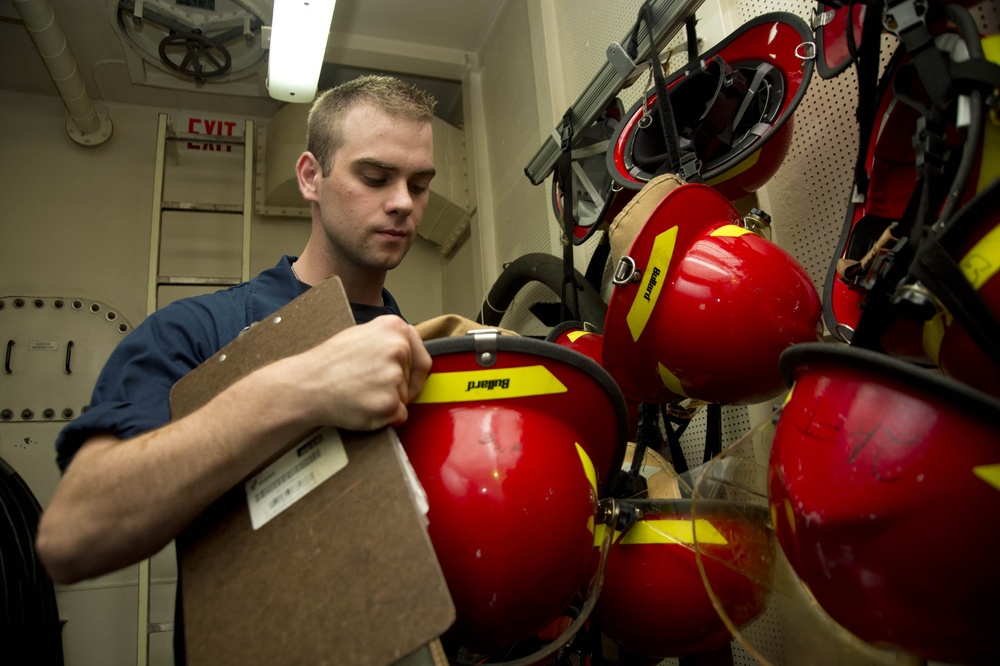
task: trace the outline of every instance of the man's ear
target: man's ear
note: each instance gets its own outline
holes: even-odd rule
[[[316,158],[312,153],[307,151],[302,154],[298,160],[296,166],[296,170],[299,188],[304,199],[309,202],[314,202],[318,201],[318,195],[319,181],[323,178],[322,170]]]

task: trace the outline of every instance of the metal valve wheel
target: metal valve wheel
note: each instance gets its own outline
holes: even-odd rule
[[[174,33],[161,40],[158,48],[161,61],[171,69],[181,74],[192,77],[197,83],[203,83],[206,79],[225,75],[229,72],[232,62],[230,54],[223,44],[216,40],[198,32]],[[182,47],[178,52],[177,47]]]

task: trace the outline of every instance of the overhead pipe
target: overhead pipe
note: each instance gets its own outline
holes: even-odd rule
[[[13,0],[13,5],[21,17],[70,115],[65,128],[72,141],[84,146],[94,146],[102,144],[110,138],[113,130],[112,123],[107,115],[98,114],[86,90],[86,86],[49,0]]]

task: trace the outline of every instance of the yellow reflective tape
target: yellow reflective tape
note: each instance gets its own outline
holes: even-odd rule
[[[656,236],[652,247],[651,254],[644,274],[641,291],[634,300],[626,318],[633,341],[637,341],[647,324],[661,292],[674,251],[678,230],[676,226]]]
[[[760,150],[757,150],[741,162],[732,168],[706,182],[706,184],[712,186],[734,177],[748,170],[756,164],[760,156]]]
[[[782,406],[785,407],[790,401],[791,400],[795,385],[794,382],[793,383],[787,394],[783,403]]]
[[[786,516],[788,522],[792,533],[796,533],[795,512],[790,500],[786,497],[784,504]]]
[[[678,377],[662,364],[658,362],[657,367],[662,383],[668,390],[677,395],[680,396],[688,397],[684,391],[681,383]]]
[[[571,332],[567,334],[567,338],[572,342],[576,342],[580,338],[586,335],[590,335],[593,334],[587,331],[577,330]]]
[[[659,520],[643,520],[638,522],[630,528],[620,540],[620,545],[647,544],[665,544],[672,543],[693,544],[695,533],[700,543],[724,545],[728,543],[724,537],[708,520],[702,519],[691,520],[687,519],[661,519]]]
[[[959,263],[959,266],[966,278],[974,288],[978,290],[1000,270],[1000,225],[997,225],[975,244]]]
[[[1000,175],[1000,118],[998,118],[994,109],[990,109],[985,124],[982,141],[979,178],[977,184],[977,192],[984,189]],[[1000,63],[1000,35],[992,35],[981,40],[985,58],[989,61],[995,63]]]
[[[603,545],[603,541],[606,533],[607,527],[605,523],[597,523],[594,528],[594,546],[599,547]],[[614,541],[620,538],[621,532],[616,530],[612,540]]]
[[[725,225],[711,232],[710,236],[732,237],[736,237],[751,233],[754,233],[748,229],[747,229],[734,225]]]
[[[579,443],[575,443],[576,448],[588,480],[594,492],[596,497],[598,493],[597,486],[597,480],[595,467],[584,449]]]
[[[923,348],[935,365],[940,365],[940,350],[944,337],[946,326],[945,314],[940,312],[924,323],[922,331],[922,340]],[[951,317],[949,315],[947,324],[950,324]]]
[[[974,467],[972,471],[978,477],[998,490],[1000,490],[1000,464],[993,464],[989,465],[986,465]]]
[[[527,367],[432,373],[427,377],[423,390],[414,402],[426,404],[492,400],[548,395],[567,392],[567,388],[543,365],[525,366]]]

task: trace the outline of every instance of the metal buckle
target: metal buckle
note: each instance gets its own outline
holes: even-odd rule
[[[634,260],[627,255],[620,258],[612,278],[612,283],[616,285],[623,285],[632,282],[639,282],[643,272],[637,268]]]
[[[476,329],[468,331],[467,335],[473,336],[477,362],[481,367],[488,368],[495,364],[497,360],[497,339],[500,334],[499,330],[491,328],[492,329]]]
[[[821,13],[813,12],[810,22],[810,26],[814,31],[819,28],[829,24],[833,21],[835,14],[835,10],[828,10]]]
[[[903,0],[891,7],[887,1],[883,18],[883,25],[885,29],[898,37],[916,25],[925,23],[925,18],[927,11],[927,6],[925,0]]]
[[[811,60],[816,59],[817,51],[815,42],[809,41],[798,44],[794,52],[795,56],[802,60]]]

